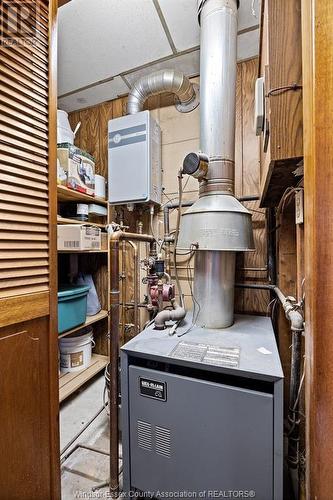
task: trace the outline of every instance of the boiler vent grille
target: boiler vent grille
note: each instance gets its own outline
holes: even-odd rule
[[[137,420],[137,424],[138,446],[143,449],[147,450],[148,451],[152,451],[152,425],[149,423],[143,421]]]
[[[153,427],[152,424],[138,419],[137,424],[137,431],[138,447],[142,449],[150,452],[155,451],[159,455],[167,458],[171,457],[171,430],[157,425]],[[153,434],[153,428],[155,432]]]
[[[171,454],[171,434],[170,430],[162,427],[157,426],[155,427],[156,437],[156,453],[163,456],[170,458]]]

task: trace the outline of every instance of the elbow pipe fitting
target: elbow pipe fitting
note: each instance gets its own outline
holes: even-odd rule
[[[290,310],[289,313],[285,313],[290,321],[291,325],[291,330],[294,331],[303,332],[304,330],[304,320],[303,316],[301,312],[296,310]]]
[[[274,290],[284,309],[286,317],[290,322],[292,331],[296,331],[303,332],[304,330],[304,318],[303,313],[299,308],[295,308],[295,300],[285,296],[278,287],[274,287]]]
[[[176,107],[180,112],[189,112],[196,108],[199,104],[199,89],[198,85],[191,83],[189,79],[181,72],[174,70],[161,70],[142,77],[135,82],[129,93],[127,107],[127,114],[135,114],[143,110],[144,104],[150,96],[157,95],[166,92],[174,94],[177,98]]]
[[[158,313],[155,318],[154,323],[154,330],[163,330],[166,328],[165,323],[168,321],[180,321],[185,317],[186,313],[185,309],[178,304],[175,299],[172,299],[171,302],[174,310],[164,310]]]

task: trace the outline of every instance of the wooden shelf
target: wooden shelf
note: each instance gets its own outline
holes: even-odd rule
[[[89,367],[79,372],[65,373],[60,374],[59,383],[59,398],[60,402],[62,402],[98,373],[105,368],[109,361],[108,357],[103,355],[93,354]]]
[[[264,208],[273,207],[277,207],[280,201],[282,196],[287,188],[296,186],[302,177],[298,176],[294,176],[294,172],[303,158],[301,157],[291,159],[282,161],[272,161],[269,166],[267,174],[263,180],[262,191],[260,202],[260,207]]]
[[[57,223],[60,224],[88,224],[94,226],[96,226],[102,229],[104,229],[106,228],[106,224],[102,224],[89,221],[81,221],[73,219],[67,218],[62,217],[58,215],[57,218]]]
[[[67,188],[66,186],[58,185],[57,188],[58,202],[72,202],[76,201],[87,202],[103,205],[107,207],[108,203],[105,199],[84,194],[74,190]]]
[[[107,254],[108,252],[108,250],[58,250],[58,253],[61,254],[69,254],[73,253],[82,254],[89,254],[102,253]]]
[[[108,317],[108,311],[104,310],[101,310],[100,312],[93,316],[87,316],[86,321],[85,323],[77,327],[60,334],[59,337],[60,338],[67,336],[80,330],[85,327],[89,326],[99,321]]]

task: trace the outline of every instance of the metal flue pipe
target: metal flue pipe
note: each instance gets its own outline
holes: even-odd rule
[[[237,58],[237,40],[238,12],[236,0],[207,0],[199,2],[199,12],[201,29],[200,52],[200,75],[201,97],[202,104],[200,114],[200,150],[209,156],[209,168],[205,180],[201,182],[200,193],[223,191],[234,194],[235,126],[236,92]]]
[[[200,196],[210,192],[223,191],[229,194],[234,194],[235,126],[236,92],[237,22],[237,6],[235,0],[209,0],[199,5],[201,30],[200,51],[200,78],[202,102],[200,117],[200,150],[209,156],[209,168],[205,180],[201,181],[199,190]],[[200,326],[207,326],[211,328],[224,328],[233,324],[235,271],[236,257],[235,252],[222,252],[214,250],[197,252],[194,265],[194,295],[200,306],[197,322]]]
[[[238,4],[237,0],[199,0],[198,5],[201,28],[200,57],[200,85],[201,91],[200,130],[201,137],[200,142],[201,155],[208,157],[208,170],[200,172],[199,199],[182,217],[178,245],[178,249],[196,248],[194,272],[194,293],[195,301],[199,306],[196,321],[196,325],[208,328],[226,328],[233,323],[234,306],[235,252],[254,249],[251,214],[234,196],[235,119],[236,100],[237,42],[237,16]],[[188,156],[184,163],[184,172],[199,177],[198,172],[194,171],[197,165],[199,170],[200,164]]]
[[[179,111],[183,112],[187,112],[191,111],[197,107],[199,103],[198,90],[198,86],[190,81],[182,72],[175,70],[167,69],[151,73],[142,77],[136,81],[131,89],[128,97],[127,114],[134,114],[143,110],[146,100],[151,96],[158,95],[166,92],[174,94],[177,100],[176,106]]]

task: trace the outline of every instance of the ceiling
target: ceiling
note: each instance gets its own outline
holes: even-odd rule
[[[85,108],[127,94],[132,83],[140,76],[157,69],[172,68],[181,70],[188,76],[197,76],[199,72],[199,28],[197,18],[197,0],[72,0],[59,9],[58,94],[59,93],[58,107],[70,111]],[[250,59],[258,54],[259,38],[259,16],[260,0],[241,0],[239,12],[238,39],[238,60]]]

